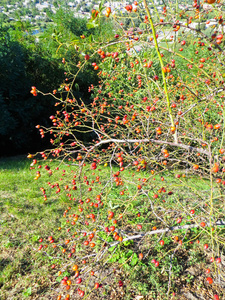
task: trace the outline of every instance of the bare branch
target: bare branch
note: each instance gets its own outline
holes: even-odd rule
[[[89,153],[96,147],[104,144],[111,143],[153,143],[167,145],[175,147],[179,147],[185,149],[189,151],[195,151],[206,155],[209,156],[209,151],[202,149],[203,148],[194,147],[180,143],[177,143],[159,140],[151,139],[144,138],[146,139],[108,139],[99,141],[98,143],[92,146],[88,152]]]
[[[170,231],[179,230],[187,229],[200,227],[200,224],[189,224],[191,225],[175,226],[162,229],[155,230],[144,233],[141,233],[137,235],[130,236],[124,239],[123,238],[123,242],[130,240],[138,239],[148,235],[158,234],[161,233],[165,233]],[[219,220],[214,223],[215,226],[225,226],[225,222],[221,220]],[[112,244],[110,244],[109,248],[114,246],[122,242],[116,242]],[[210,226],[210,223],[206,223],[206,226]]]

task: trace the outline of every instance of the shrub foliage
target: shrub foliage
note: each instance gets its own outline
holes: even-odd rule
[[[59,279],[65,287],[59,297],[73,298],[74,293],[87,297],[99,293],[104,299],[104,293],[113,295],[114,279],[125,299],[140,293],[154,299],[169,299],[173,293],[180,293],[184,282],[191,282],[193,288],[197,282],[190,276],[186,279],[180,275],[192,265],[210,264],[211,272],[208,276],[204,269],[202,283],[212,297],[222,293],[224,234],[224,174],[225,170],[224,119],[224,38],[223,34],[224,14],[222,1],[209,6],[195,2],[185,10],[174,10],[167,5],[159,13],[154,5],[149,5],[145,1],[125,6],[126,14],[100,4],[99,11],[93,11],[88,27],[97,27],[112,17],[116,30],[103,42],[83,36],[76,44],[76,49],[82,56],[73,69],[65,59],[66,80],[52,95],[56,101],[56,112],[50,116],[53,125],[48,128],[37,125],[42,137],[50,133],[52,149],[41,152],[43,160],[55,158],[69,167],[69,171],[60,167],[53,170],[48,162],[43,172],[37,170],[36,179],[47,174],[52,175],[58,170],[62,173],[61,182],[50,181],[41,189],[46,201],[51,190],[61,197],[65,195],[71,204],[65,211],[59,232],[48,239],[54,247],[48,247],[50,255],[62,257]],[[88,68],[98,72],[99,84],[90,84],[88,90],[91,102],[76,96],[77,77]],[[203,24],[207,23],[209,11],[213,15],[218,25],[206,34]],[[31,91],[34,95],[42,93],[34,86]],[[36,168],[37,162],[35,157],[30,168]]]

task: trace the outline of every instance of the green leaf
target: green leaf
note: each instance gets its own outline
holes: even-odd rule
[[[131,266],[135,266],[139,261],[138,257],[136,253],[135,252],[130,263]]]
[[[88,22],[87,25],[87,29],[90,29],[95,27],[93,23],[92,22]]]
[[[31,237],[33,238],[31,238],[33,242],[37,242],[39,240],[39,236],[35,235],[33,236]]]
[[[114,246],[108,249],[109,252],[113,252],[113,250],[114,250],[116,246]]]
[[[105,1],[103,0],[99,3],[99,11],[101,12],[103,8],[103,5]]]
[[[32,294],[32,290],[30,286],[29,288],[24,291],[23,294],[26,298],[27,297],[31,295]]]
[[[130,249],[125,255],[126,258],[131,257],[133,253],[134,252]]]
[[[75,90],[79,91],[79,84],[77,83],[76,82],[74,86]]]
[[[56,282],[61,282],[63,278],[64,277],[60,276],[56,278]]]
[[[92,43],[93,41],[93,35],[91,34],[88,38],[89,42]]]
[[[98,19],[93,19],[95,20],[90,20],[87,24],[87,29],[95,28],[99,26],[99,24]]]
[[[125,246],[127,246],[134,243],[133,242],[132,240],[127,240],[129,241],[124,241],[123,244]]]
[[[124,257],[123,257],[119,259],[118,262],[119,263],[125,263],[126,262],[126,258]]]

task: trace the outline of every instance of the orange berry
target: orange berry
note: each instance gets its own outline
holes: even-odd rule
[[[73,271],[77,271],[78,269],[78,265],[74,265],[72,268]]]

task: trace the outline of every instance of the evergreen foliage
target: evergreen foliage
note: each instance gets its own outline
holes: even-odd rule
[[[63,56],[72,66],[72,70],[76,73],[76,65],[83,54],[75,51],[73,44],[66,44],[67,39],[75,44],[79,42],[80,36],[84,32],[88,35],[95,34],[95,29],[86,29],[87,20],[74,17],[69,10],[64,10],[60,7],[55,15],[48,13],[48,18],[52,18],[53,21],[49,23],[44,23],[36,30],[39,34],[34,34],[34,26],[27,22],[23,21],[7,22],[2,20],[0,27],[0,106],[1,110],[0,125],[0,155],[8,155],[38,151],[47,146],[41,139],[35,126],[38,124],[46,125],[50,110],[54,111],[54,100],[50,97],[44,97],[40,95],[34,97],[30,94],[31,86],[36,86],[43,91],[47,91],[55,89],[60,89],[60,84],[64,77],[65,67],[62,63]],[[97,79],[96,73],[91,70],[86,70],[85,72],[81,72],[77,79],[76,92],[77,97],[87,97],[91,96],[87,93],[88,87],[91,83],[96,83]]]

